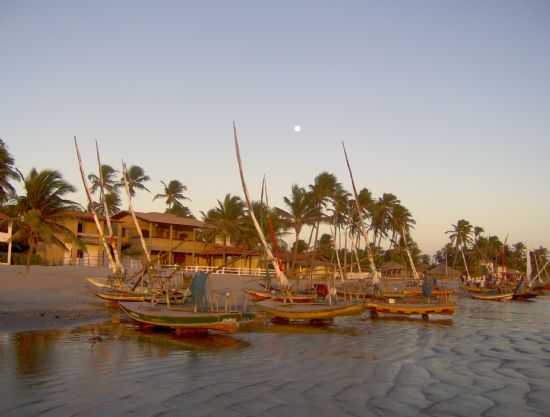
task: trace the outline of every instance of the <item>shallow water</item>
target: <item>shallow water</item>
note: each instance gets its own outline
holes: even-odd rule
[[[341,319],[328,328],[274,326],[250,328],[231,336],[177,338],[168,333],[141,333],[130,323],[94,325],[68,330],[0,334],[0,416],[291,416],[537,416],[550,415],[550,297],[527,303],[495,303],[461,299],[459,313],[452,319],[435,321],[383,319],[372,321],[365,316]]]

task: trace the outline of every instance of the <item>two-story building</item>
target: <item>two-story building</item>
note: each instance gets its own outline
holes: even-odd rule
[[[239,247],[207,243],[200,239],[201,232],[208,227],[204,222],[191,218],[180,217],[172,214],[153,212],[137,212],[136,216],[147,247],[151,255],[159,257],[161,264],[196,266],[220,266],[230,261],[232,267],[251,268],[259,267],[259,254]],[[76,235],[83,244],[84,248],[79,247],[69,240],[59,235],[66,247],[64,248],[51,244],[42,243],[38,245],[37,252],[45,263],[52,265],[64,264],[97,266],[107,265],[108,260],[91,213],[70,211],[63,217],[62,224]],[[123,259],[142,259],[143,251],[138,233],[130,212],[122,211],[112,217],[113,235]],[[104,229],[106,231],[105,219],[100,219]],[[231,258],[240,258],[232,263]]]

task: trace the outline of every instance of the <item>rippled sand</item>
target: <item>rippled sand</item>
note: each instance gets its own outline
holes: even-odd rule
[[[496,303],[462,300],[460,312],[452,321],[375,320],[359,317],[341,319],[329,328],[273,326],[246,329],[234,336],[178,339],[169,333],[141,333],[130,324],[87,326],[72,330],[0,334],[0,416],[291,416],[541,416],[550,414],[550,297],[529,303]]]

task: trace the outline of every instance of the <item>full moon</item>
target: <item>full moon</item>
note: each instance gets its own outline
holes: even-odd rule
[[[302,129],[300,125],[294,125],[293,130],[295,130],[293,131],[297,133],[301,132]]]

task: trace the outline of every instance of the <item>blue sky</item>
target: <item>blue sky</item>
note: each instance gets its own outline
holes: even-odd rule
[[[7,142],[21,169],[57,168],[76,185],[80,185],[71,139],[77,134],[89,169],[94,167],[93,138],[100,140],[104,161],[118,167],[121,159],[144,166],[152,178],[151,189],[160,191],[160,180],[178,179],[187,185],[195,214],[210,207],[227,192],[241,195],[231,140],[231,121],[237,120],[251,191],[258,193],[262,175],[267,174],[274,203],[279,203],[294,182],[306,186],[322,170],[332,171],[349,187],[339,141],[346,141],[359,187],[366,186],[377,195],[393,191],[413,213],[418,223],[413,235],[425,251],[432,252],[444,243],[449,225],[462,217],[502,237],[550,246],[550,53],[550,3],[546,1],[445,1],[249,2],[29,1],[1,0],[0,5],[0,56],[3,64],[0,73],[0,136]],[[142,193],[135,204],[142,210],[163,210],[163,206]],[[292,132],[294,123],[303,126],[300,134]]]

